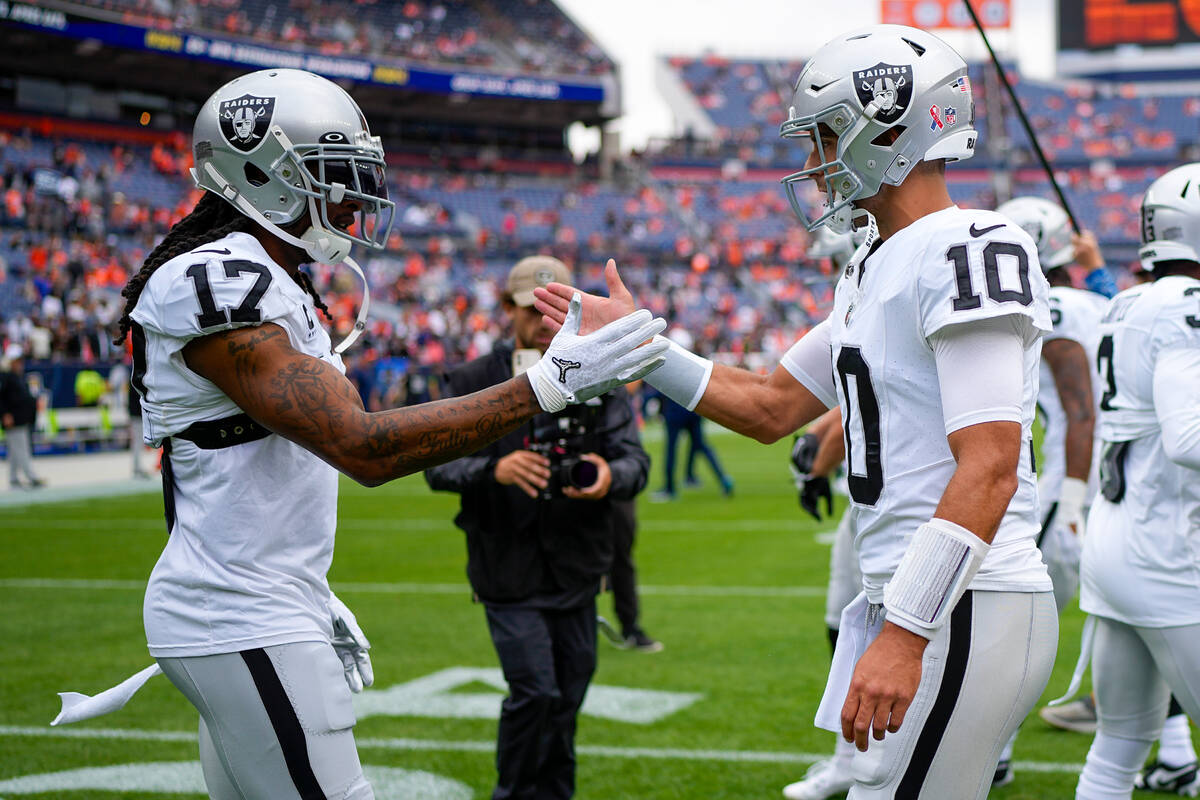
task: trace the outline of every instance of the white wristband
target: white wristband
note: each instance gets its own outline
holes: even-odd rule
[[[925,638],[931,638],[946,622],[990,549],[990,545],[965,528],[952,522],[936,517],[917,528],[892,579],[884,588],[884,602],[887,620]]]
[[[672,341],[666,351],[664,364],[645,377],[646,382],[671,399],[691,411],[698,404],[706,389],[714,366],[713,362],[694,354]],[[666,340],[661,336],[656,336],[657,340]]]

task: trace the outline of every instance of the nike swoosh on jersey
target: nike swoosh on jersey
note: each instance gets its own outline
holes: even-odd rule
[[[230,255],[231,251],[227,249],[207,249],[205,250],[196,250],[192,252],[197,253],[213,253],[217,254]]]
[[[1005,227],[1005,223],[998,224],[981,229],[977,229],[973,222],[969,228],[970,237],[977,238],[989,232],[1000,228]]]

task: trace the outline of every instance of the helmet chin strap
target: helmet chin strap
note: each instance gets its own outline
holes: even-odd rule
[[[220,189],[223,196],[245,215],[269,231],[278,238],[303,250],[317,262],[329,264],[345,264],[356,273],[363,285],[363,299],[353,329],[333,350],[339,355],[349,348],[365,329],[370,303],[369,289],[364,272],[354,259],[349,256],[352,245],[352,241],[326,230],[312,226],[300,237],[296,237],[269,220],[231,185],[210,162],[206,162],[204,168],[207,174]],[[310,219],[318,219],[314,198],[309,198]]]
[[[362,302],[353,328],[339,344],[334,348],[334,352],[340,355],[353,344],[365,329],[369,311],[370,299],[369,287],[364,272],[354,259],[347,255],[342,262],[356,273],[363,285],[363,291]]]
[[[863,209],[854,209],[852,217],[856,220],[865,219],[865,223],[852,230],[855,239],[862,238],[847,264],[847,266],[857,266],[866,258],[879,237],[878,227],[874,216],[869,212]]]

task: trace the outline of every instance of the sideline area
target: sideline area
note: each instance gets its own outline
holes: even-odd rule
[[[157,467],[157,453],[148,450],[142,460],[143,466],[151,470],[149,477],[133,478],[132,455],[126,450],[85,454],[36,456],[33,461],[36,474],[46,481],[46,485],[38,489],[8,489],[6,462],[2,467],[5,479],[0,484],[0,508],[35,505],[161,491],[161,483]]]

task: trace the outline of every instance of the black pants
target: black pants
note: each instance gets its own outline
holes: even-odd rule
[[[503,702],[498,732],[497,755],[498,780],[492,800],[564,800],[574,795],[576,760],[574,742],[576,717],[596,667],[596,612],[594,599],[582,607],[566,610],[486,607],[489,628],[510,692]]]
[[[614,609],[623,635],[631,635],[638,627],[639,609],[636,582],[636,570],[632,555],[636,526],[635,501],[612,501],[614,537],[613,563],[610,569],[610,580],[613,596]]]

